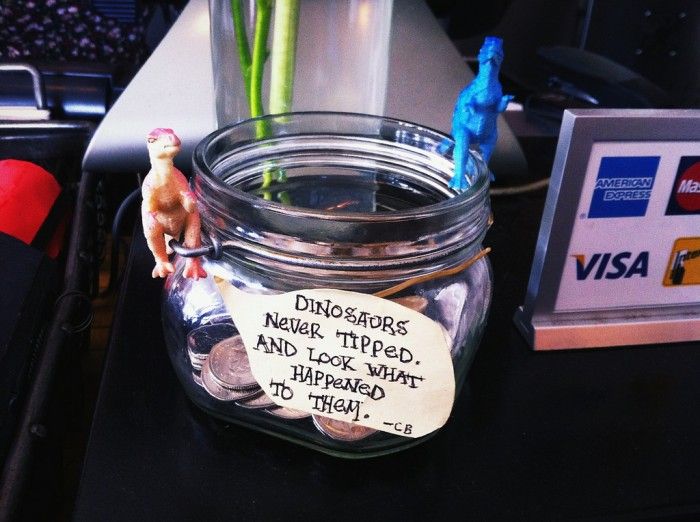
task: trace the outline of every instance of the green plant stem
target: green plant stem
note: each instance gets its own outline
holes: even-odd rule
[[[275,9],[275,21],[273,31],[273,38],[271,58],[271,81],[269,111],[272,114],[290,112],[292,108],[294,75],[295,71],[296,39],[297,40],[299,12],[299,0],[276,0]]]
[[[237,48],[246,97],[249,108],[251,105],[251,58],[241,0],[231,0],[231,4],[234,28],[234,32]]]
[[[251,117],[258,117],[264,115],[264,110],[262,98],[262,89],[264,69],[264,65],[268,55],[267,46],[267,42],[270,26],[272,6],[272,0],[256,0],[256,4],[257,8],[252,53],[250,87],[251,94],[250,101]]]
[[[250,111],[253,118],[265,115],[262,97],[263,86],[264,66],[268,56],[267,45],[271,19],[272,7],[272,0],[256,0],[256,17],[253,44],[251,71],[251,88]],[[257,139],[265,138],[269,133],[269,126],[267,121],[261,120],[256,123],[256,135]],[[272,170],[267,169],[263,172],[261,188],[266,189],[272,184],[274,178]],[[269,191],[263,195],[265,199],[271,199]]]
[[[289,194],[287,191],[282,191],[277,194],[278,201],[282,204],[288,206],[292,206],[293,203]]]
[[[252,119],[264,115],[263,96],[263,88],[264,66],[268,56],[267,43],[270,28],[273,0],[256,0],[256,11],[255,26],[253,38],[252,55],[249,50],[240,0],[231,0],[239,59]],[[273,43],[271,80],[270,113],[290,112],[292,104],[296,43],[298,28],[299,0],[277,0]],[[261,188],[265,199],[271,199],[271,195],[267,189],[276,181],[283,182],[287,179],[283,169],[267,169],[263,172]],[[256,138],[261,139],[270,134],[269,123],[265,121],[258,121],[256,125]],[[286,203],[289,199],[286,192],[282,198]]]
[[[271,186],[275,179],[275,170],[268,168],[263,172],[262,177],[261,189],[267,189]],[[272,199],[268,195],[265,199]]]
[[[296,44],[298,30],[299,8],[299,0],[276,0],[275,7],[275,18],[271,56],[271,65],[269,113],[274,114],[289,112],[292,110],[294,76],[295,72]],[[274,181],[283,182],[287,180],[283,169],[276,169],[272,171],[266,171],[263,175],[263,188],[268,188]]]

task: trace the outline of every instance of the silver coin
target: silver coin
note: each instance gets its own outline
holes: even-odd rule
[[[412,296],[408,296],[391,299],[391,301],[395,302],[413,310],[422,314],[426,309],[428,305],[428,301],[425,297],[414,295],[410,295]]]
[[[211,396],[221,401],[235,401],[245,399],[260,393],[258,389],[256,389],[241,391],[232,390],[222,386],[213,379],[208,359],[202,367],[201,376],[203,387]]]
[[[249,386],[243,387],[239,387],[233,386],[226,382],[219,380],[212,372],[211,377],[212,381],[216,383],[217,385],[236,392],[259,392],[262,388],[256,384],[252,384]],[[250,397],[250,395],[246,395],[246,397]],[[211,373],[211,367],[210,370]]]
[[[204,387],[201,376],[201,372],[199,371],[193,371],[192,374],[193,382],[202,387]]]
[[[333,439],[341,441],[355,441],[363,439],[377,432],[377,430],[356,424],[329,418],[313,414],[312,419],[317,429],[326,435]]]
[[[276,405],[265,392],[260,392],[260,394],[250,398],[243,401],[238,401],[237,404],[243,408],[254,409],[261,409],[266,408],[275,407]]]
[[[293,420],[298,419],[302,419],[310,416],[311,414],[296,409],[284,407],[268,408],[265,411],[270,414],[281,418]]]
[[[207,360],[210,369],[212,378],[220,385],[234,390],[241,391],[253,389],[259,389],[259,385],[253,376],[251,371],[248,357],[241,336],[238,335],[218,342],[212,349]]]

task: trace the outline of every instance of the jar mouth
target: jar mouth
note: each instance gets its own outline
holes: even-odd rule
[[[447,186],[454,171],[452,156],[453,139],[443,133],[411,123],[384,117],[347,113],[309,112],[265,116],[221,128],[203,139],[194,151],[194,189],[200,204],[203,230],[254,250],[257,254],[278,259],[289,254],[293,263],[317,265],[329,256],[342,266],[354,268],[367,262],[405,265],[411,258],[449,255],[481,241],[488,222],[488,171],[479,154],[470,150],[471,187],[460,194]],[[310,188],[312,205],[289,206],[260,197],[262,174],[281,171],[287,173],[287,182],[272,185],[273,196],[303,182]],[[319,196],[317,188],[328,184],[327,191],[342,194],[345,181],[351,191],[358,186],[369,192],[376,189],[375,201],[360,201],[358,207],[350,211],[338,205],[334,208],[318,208],[326,194]]]
[[[195,149],[193,160],[196,173],[213,188],[250,204],[260,204],[262,198],[241,187],[252,187],[251,178],[263,169],[250,168],[251,162],[277,164],[283,168],[286,164],[280,157],[299,148],[299,140],[309,145],[325,138],[325,146],[336,146],[346,162],[352,160],[351,151],[361,153],[382,142],[371,139],[366,132],[367,122],[375,122],[377,127],[392,128],[396,141],[391,141],[391,133],[382,137],[383,143],[392,145],[381,156],[398,164],[401,160],[413,162],[413,167],[422,167],[431,162],[439,162],[422,172],[431,175],[433,186],[446,198],[438,202],[414,208],[396,210],[386,213],[315,209],[289,206],[273,201],[264,201],[266,210],[291,217],[310,217],[323,220],[363,222],[377,219],[402,221],[451,208],[468,205],[488,184],[488,170],[477,152],[471,151],[477,171],[468,190],[459,193],[448,187],[454,168],[452,153],[454,142],[452,137],[433,129],[397,119],[354,113],[330,112],[298,112],[264,116],[247,120],[223,127],[205,137]],[[261,125],[275,135],[261,138],[255,136]],[[229,141],[230,134],[237,132],[249,138],[234,143]],[[339,120],[334,130],[322,124],[328,118]],[[301,122],[306,128],[301,131],[290,132],[286,130]],[[223,172],[228,168],[234,168],[233,172]]]

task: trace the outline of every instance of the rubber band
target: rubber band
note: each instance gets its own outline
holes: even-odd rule
[[[484,257],[491,251],[491,247],[487,247],[468,260],[454,267],[436,272],[412,278],[384,290],[374,293],[375,296],[383,298],[393,295],[405,289],[420,283],[456,274],[465,270],[475,263],[475,262]]]

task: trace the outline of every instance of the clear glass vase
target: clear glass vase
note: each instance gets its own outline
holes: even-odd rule
[[[239,122],[250,117],[250,111],[246,97],[244,83],[236,44],[231,4],[231,0],[209,0],[210,26],[210,31],[216,113],[218,126]],[[248,35],[252,34],[254,23],[254,2],[242,2],[245,27]]]
[[[345,0],[341,1],[300,1],[300,5],[292,111],[330,111],[363,113],[380,115],[384,113],[387,85],[393,0]],[[250,112],[246,99],[236,42],[230,0],[209,0],[212,58],[217,120],[219,127],[241,121],[250,117]],[[255,0],[242,1],[243,15],[248,41],[252,41],[255,19]],[[262,97],[265,113],[269,112],[268,104],[270,87],[269,62],[265,68]],[[267,48],[272,49],[272,29]]]
[[[344,423],[329,424],[322,416],[278,406],[251,380],[242,358],[240,334],[227,311],[213,276],[219,277],[249,295],[276,295],[301,289],[335,289],[370,294],[405,281],[440,272],[478,257],[490,217],[488,171],[477,153],[471,159],[473,187],[460,194],[447,187],[454,167],[450,157],[443,155],[451,138],[414,124],[366,115],[325,113],[299,113],[251,120],[216,131],[201,142],[194,153],[194,190],[199,203],[205,242],[234,246],[217,259],[205,258],[203,265],[209,276],[196,282],[182,276],[184,260],[177,258],[175,273],[166,280],[162,310],[165,337],[173,367],[187,395],[197,405],[213,415],[332,454],[349,457],[365,457],[404,449],[428,437],[412,438]],[[448,349],[458,394],[481,338],[490,303],[492,283],[489,261],[483,256],[463,271],[413,284],[390,298],[438,323]],[[261,189],[262,174],[274,166],[286,172],[286,181]],[[235,371],[225,378],[215,372],[225,354],[239,353]],[[259,125],[263,124],[267,133],[260,138]],[[249,381],[235,381],[244,374]]]

